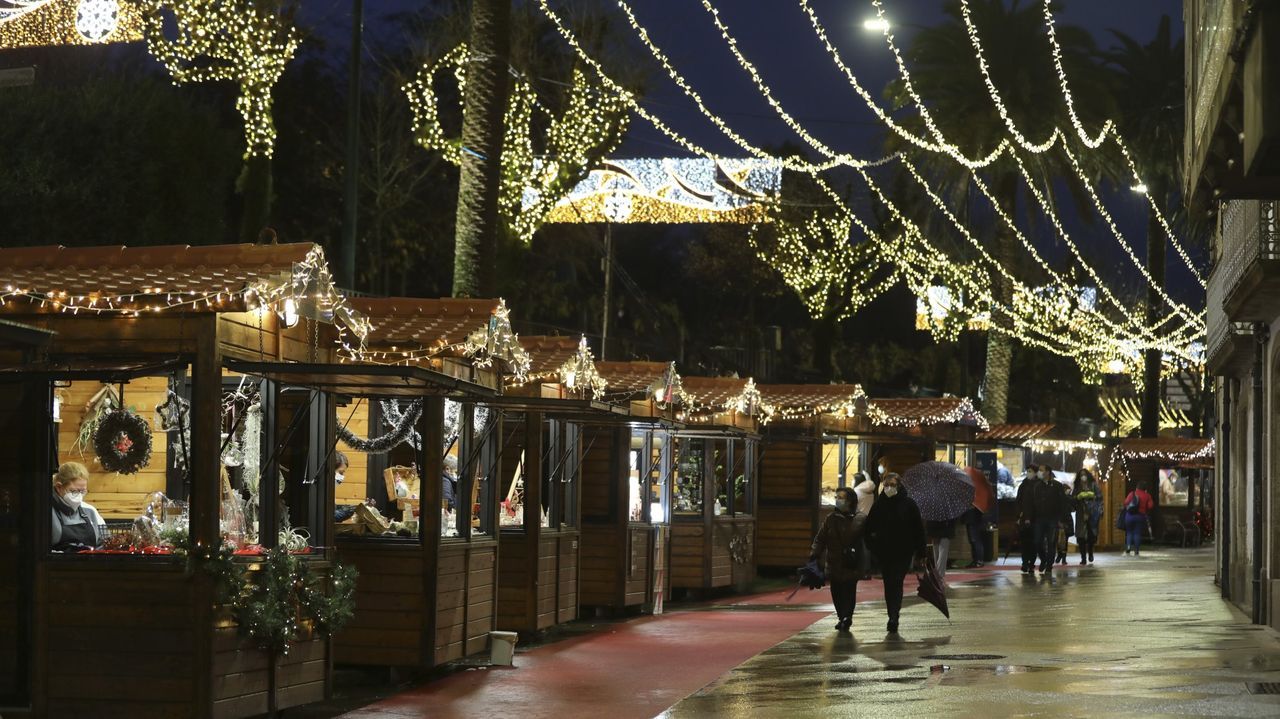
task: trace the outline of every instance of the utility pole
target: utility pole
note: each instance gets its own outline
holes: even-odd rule
[[[612,278],[613,250],[612,235],[611,231],[612,223],[606,222],[605,229],[604,287],[600,359],[604,362],[607,358],[607,347],[610,312],[611,284]]]
[[[361,101],[361,63],[363,47],[363,10],[364,0],[353,0],[351,45],[349,63],[349,88],[346,136],[346,158],[344,174],[344,212],[339,269],[339,286],[348,289],[355,289],[355,264],[358,215]]]

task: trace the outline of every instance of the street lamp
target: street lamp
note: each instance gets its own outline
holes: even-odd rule
[[[1139,194],[1146,194],[1148,191],[1148,187],[1145,183],[1139,182],[1130,188],[1132,191]]]
[[[886,18],[880,17],[863,20],[863,29],[870,31],[874,31],[883,33],[888,31],[890,27],[889,21]]]

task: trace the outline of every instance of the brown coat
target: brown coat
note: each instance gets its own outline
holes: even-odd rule
[[[811,556],[821,561],[825,553],[825,566],[828,582],[855,581],[862,579],[867,571],[867,559],[863,543],[863,536],[867,515],[859,513],[845,513],[835,510],[826,519],[814,539],[811,550]]]

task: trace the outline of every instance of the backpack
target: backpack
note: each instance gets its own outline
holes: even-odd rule
[[[1134,514],[1139,514],[1141,504],[1138,496],[1135,491],[1132,495],[1130,501],[1126,504],[1125,509],[1128,512]]]

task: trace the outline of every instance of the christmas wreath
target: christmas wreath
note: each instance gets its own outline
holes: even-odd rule
[[[93,440],[96,457],[104,470],[124,474],[134,474],[149,463],[152,445],[152,433],[148,422],[136,413],[123,409],[116,409],[102,416],[94,432]]]

